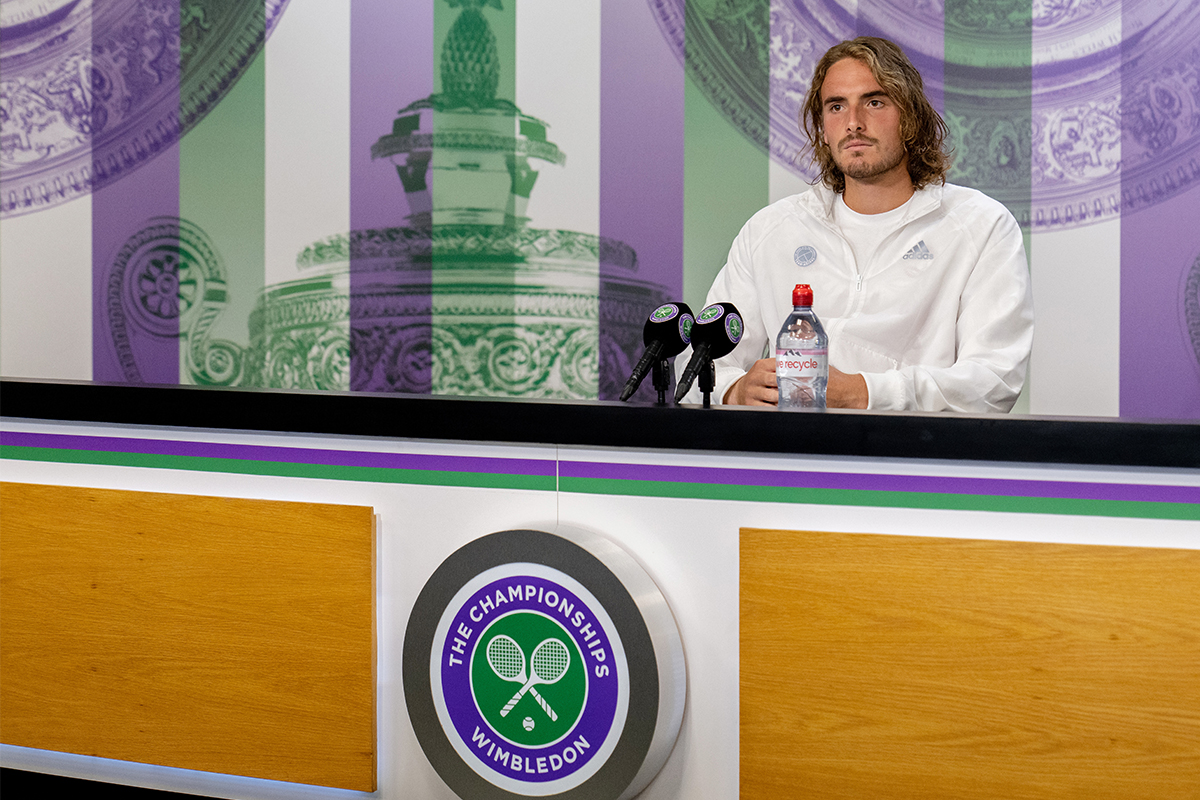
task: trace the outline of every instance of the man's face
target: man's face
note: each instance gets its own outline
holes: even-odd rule
[[[907,157],[900,132],[900,108],[883,90],[866,64],[849,56],[830,66],[821,88],[823,138],[830,149],[835,162],[848,179],[870,184],[900,172],[907,174]]]

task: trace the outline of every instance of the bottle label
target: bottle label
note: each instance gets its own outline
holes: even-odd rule
[[[795,350],[777,349],[776,354],[776,369],[778,377],[786,378],[809,379],[827,376],[828,354],[828,349]]]

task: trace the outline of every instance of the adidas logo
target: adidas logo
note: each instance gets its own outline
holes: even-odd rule
[[[922,239],[917,244],[910,249],[903,257],[903,259],[911,259],[932,260],[934,257]]]

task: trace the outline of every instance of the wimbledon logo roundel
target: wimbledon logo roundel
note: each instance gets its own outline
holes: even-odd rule
[[[633,798],[657,773],[671,751],[679,730],[686,690],[682,646],[672,615],[651,579],[629,555],[604,538],[590,532],[514,530],[483,536],[452,554],[432,575],[418,598],[408,624],[404,648],[404,683],[409,715],[422,748],[442,779],[463,798],[513,798],[557,795],[604,798]]]

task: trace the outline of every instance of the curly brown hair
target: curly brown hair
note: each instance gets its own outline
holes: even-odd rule
[[[821,182],[838,193],[845,191],[845,176],[834,160],[831,149],[823,139],[821,90],[828,71],[832,65],[846,58],[853,58],[865,64],[888,96],[899,105],[901,117],[901,138],[908,157],[908,169],[914,188],[920,189],[934,182],[945,183],[945,177],[951,163],[951,154],[946,145],[948,130],[944,121],[925,97],[922,78],[898,45],[888,40],[876,37],[861,37],[834,45],[816,65],[811,85],[800,113],[800,125],[810,144],[814,164],[819,168]]]

